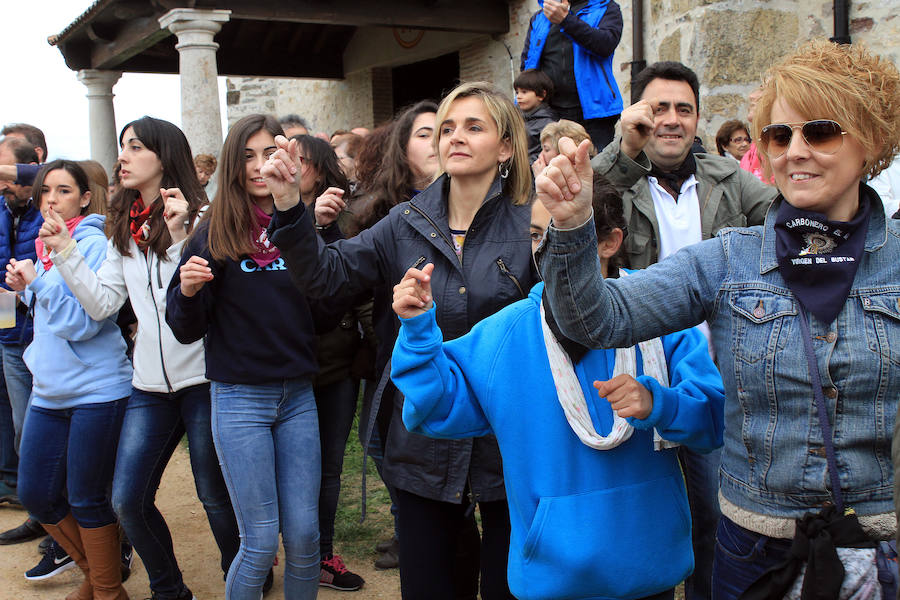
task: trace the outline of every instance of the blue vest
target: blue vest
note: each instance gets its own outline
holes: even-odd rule
[[[14,218],[4,197],[0,197],[0,250],[0,266],[5,269],[11,258],[18,260],[30,259],[36,262],[37,258],[35,246],[35,241],[43,221],[41,213],[30,201],[27,209],[18,221],[17,226],[13,229]],[[12,328],[0,329],[0,344],[22,344],[26,345],[31,342],[33,331],[32,319],[21,310],[17,310],[16,317],[16,326]],[[7,290],[4,277],[0,283]]]
[[[584,119],[600,118],[620,114],[623,108],[622,97],[612,73],[612,54],[604,58],[593,55],[577,43],[573,42],[574,74]],[[553,23],[540,11],[532,20],[527,58],[524,65],[524,69],[537,69],[543,49]],[[575,14],[591,28],[596,28],[604,16],[609,0],[592,0]],[[543,6],[543,0],[539,0],[539,4]],[[563,34],[565,29],[559,29]]]

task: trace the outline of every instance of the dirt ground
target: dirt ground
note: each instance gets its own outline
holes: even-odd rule
[[[176,556],[183,571],[186,584],[191,588],[198,600],[224,598],[224,585],[220,568],[218,554],[201,505],[197,499],[186,449],[180,445],[166,470],[158,496],[158,506],[166,518],[174,539]],[[60,600],[80,584],[82,576],[78,569],[73,569],[43,582],[28,582],[22,574],[38,562],[37,541],[9,546],[0,546],[0,600]],[[369,560],[354,559],[349,566],[366,580],[366,584],[360,592],[340,592],[320,587],[319,598],[329,600],[396,599],[400,597],[398,570],[378,571],[371,565],[376,557],[374,550]],[[139,600],[150,597],[147,575],[136,554],[132,574],[124,586],[133,600]],[[0,532],[21,524],[25,516],[24,511],[4,505],[0,507]],[[275,566],[275,584],[264,600],[282,600],[283,555],[279,553],[279,566]]]

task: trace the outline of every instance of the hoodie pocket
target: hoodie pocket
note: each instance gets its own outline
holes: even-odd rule
[[[581,597],[643,597],[674,587],[694,569],[690,536],[691,526],[686,496],[680,474],[659,479],[571,496],[542,497],[521,550],[525,577],[539,587],[548,584],[547,595],[536,589],[532,597],[576,598]],[[660,560],[658,550],[665,548],[665,560]]]

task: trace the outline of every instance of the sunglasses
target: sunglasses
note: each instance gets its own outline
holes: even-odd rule
[[[760,135],[760,142],[761,148],[771,160],[783,155],[790,145],[794,130],[799,128],[805,143],[814,151],[824,154],[833,154],[839,151],[843,142],[843,136],[847,134],[838,123],[832,120],[814,120],[801,123],[772,124],[763,128]]]
[[[730,142],[735,144],[746,143],[750,143],[751,139],[748,137],[739,136],[730,139]]]

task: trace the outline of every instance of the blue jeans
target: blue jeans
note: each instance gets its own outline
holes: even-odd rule
[[[226,597],[230,600],[259,600],[264,582],[276,556],[280,529],[285,552],[285,600],[303,600],[316,598],[320,571],[318,519],[318,501],[321,473],[319,433],[315,399],[308,379],[290,379],[275,383],[252,385],[211,382],[213,438],[239,527],[242,542],[226,578]]]
[[[683,467],[692,520],[692,542],[695,558],[695,566],[693,574],[685,580],[685,600],[708,600],[711,596],[711,583],[713,567],[713,559],[716,547],[716,529],[721,515],[718,500],[718,475],[721,459],[721,447],[707,454],[696,452],[682,445],[678,451]]]
[[[124,417],[118,451],[113,488],[113,505],[128,536],[141,557],[148,574],[150,588],[160,600],[178,597],[185,585],[174,553],[171,535],[163,517],[155,505],[155,497],[164,471],[182,436],[187,433],[191,466],[198,497],[203,505],[221,556],[221,568],[226,574],[239,546],[238,527],[220,468],[212,438],[209,384],[200,384],[171,393],[156,393],[133,389]]]
[[[341,485],[341,477],[344,455],[358,400],[359,381],[348,378],[324,385],[314,387],[318,416],[322,463],[321,487],[319,495],[319,509],[320,553],[323,558],[333,553],[334,526]]]
[[[712,600],[735,600],[763,573],[770,568],[782,562],[789,554],[792,540],[771,538],[747,530],[737,525],[725,516],[720,519],[716,535],[715,558],[713,563]]]
[[[32,405],[29,410],[22,437],[18,492],[20,499],[31,515],[42,523],[55,524],[71,513],[82,528],[96,528],[115,523],[116,519],[109,498],[121,425],[128,397],[109,402],[87,404],[67,409],[51,410]]]
[[[0,344],[0,364],[2,364],[2,377],[3,381],[0,385],[0,480],[13,487],[17,486],[18,452],[24,420],[32,387],[32,376],[22,357],[25,346],[13,344],[8,345]]]

